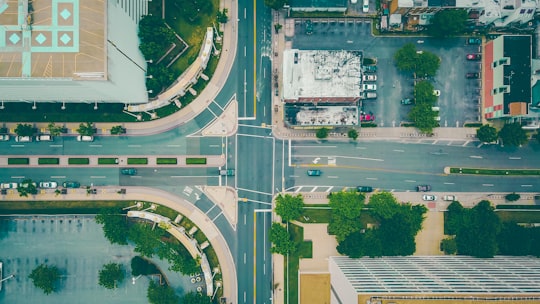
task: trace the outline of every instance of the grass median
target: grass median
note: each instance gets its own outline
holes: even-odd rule
[[[69,158],[68,160],[68,164],[71,165],[88,165],[89,163],[89,158]]]
[[[127,162],[128,162],[129,165],[144,165],[148,164],[148,159],[146,158],[128,158]]]
[[[101,208],[124,208],[135,203],[132,201],[0,201],[0,214],[4,215],[15,214],[97,214]]]
[[[8,158],[8,165],[28,165],[29,163],[29,158]]]
[[[176,165],[177,163],[177,158],[157,158],[156,162],[157,162],[158,165]]]
[[[462,174],[485,175],[523,175],[527,176],[536,175],[540,175],[540,169],[495,169],[473,168],[466,168],[450,167],[450,173],[457,174]]]
[[[98,158],[98,164],[103,165],[114,165],[118,164],[118,159],[116,158]]]

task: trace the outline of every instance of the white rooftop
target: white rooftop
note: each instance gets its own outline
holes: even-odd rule
[[[284,100],[297,100],[300,98],[316,98],[351,97],[355,98],[360,96],[361,68],[361,51],[342,51],[302,50],[292,49],[284,51],[283,70],[283,96]]]

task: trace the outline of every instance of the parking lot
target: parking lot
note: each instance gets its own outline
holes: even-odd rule
[[[478,121],[480,117],[480,89],[481,81],[477,79],[466,79],[465,74],[471,72],[480,73],[481,68],[480,61],[466,61],[466,55],[470,53],[478,53],[481,48],[477,45],[467,45],[465,37],[440,40],[424,37],[394,37],[388,36],[376,37],[371,34],[371,23],[370,19],[350,18],[339,19],[333,18],[311,19],[310,31],[306,33],[306,19],[294,19],[294,36],[285,38],[292,41],[292,48],[307,50],[319,49],[326,50],[362,50],[366,58],[375,58],[377,62],[377,99],[364,100],[364,112],[372,112],[376,117],[375,123],[383,127],[392,127],[408,121],[407,114],[411,106],[404,106],[399,102],[404,98],[412,98],[414,82],[412,75],[402,73],[397,70],[393,61],[393,54],[406,43],[414,43],[418,50],[429,51],[441,57],[441,64],[437,76],[431,80],[435,88],[441,91],[438,103],[440,108],[441,126],[454,127],[462,127],[464,123]]]

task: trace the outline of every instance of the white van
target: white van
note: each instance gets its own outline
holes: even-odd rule
[[[440,108],[435,106],[431,108],[433,112],[434,111],[436,112],[440,111]]]
[[[9,141],[10,137],[8,134],[0,134],[0,141]]]
[[[36,141],[53,141],[53,137],[51,135],[45,134],[40,135],[36,136]]]
[[[364,0],[363,3],[363,7],[362,9],[364,13],[365,13],[369,12],[369,0]]]
[[[32,137],[30,136],[16,136],[15,141],[18,142],[32,142]]]
[[[93,136],[84,136],[81,135],[77,136],[77,141],[91,142],[95,139],[94,138]]]

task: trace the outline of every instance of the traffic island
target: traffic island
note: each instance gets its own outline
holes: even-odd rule
[[[475,168],[470,168],[448,167],[444,167],[444,174],[461,174],[484,175],[504,175],[523,176],[540,175],[540,169],[497,169]]]

